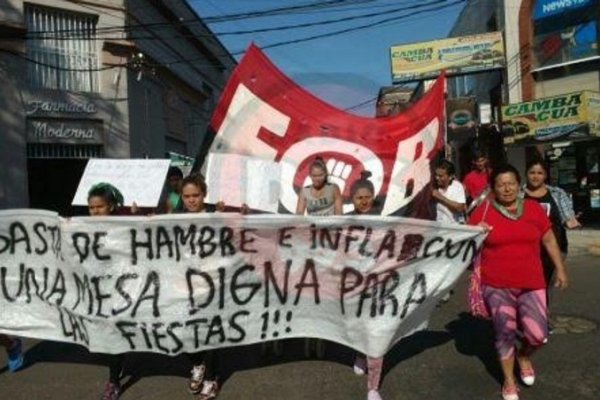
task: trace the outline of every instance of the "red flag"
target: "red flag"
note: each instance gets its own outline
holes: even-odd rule
[[[318,154],[326,161],[332,182],[337,183],[346,196],[352,182],[359,177],[363,169],[371,171],[377,197],[383,201],[383,215],[389,215],[408,205],[431,180],[430,161],[443,146],[444,76],[440,77],[427,94],[401,114],[382,118],[369,118],[353,115],[325,103],[297,85],[276,68],[256,46],[251,44],[226,85],[211,121],[210,128],[216,136],[209,151],[215,153],[235,153],[275,161],[282,165],[280,204],[291,213],[296,209],[297,190],[307,184],[308,167]]]

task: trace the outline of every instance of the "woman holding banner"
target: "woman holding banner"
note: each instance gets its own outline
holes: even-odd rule
[[[360,178],[353,183],[350,191],[354,209],[352,212],[347,213],[347,215],[380,215],[381,211],[379,208],[374,206],[374,184],[368,179],[372,174],[368,171],[363,171]],[[381,396],[379,392],[383,362],[383,358],[378,358],[366,357],[362,354],[357,354],[353,367],[354,371],[357,375],[362,375],[367,374],[367,387],[368,389],[367,400],[382,400]]]
[[[323,216],[342,215],[342,197],[340,189],[336,184],[328,182],[328,171],[324,161],[321,157],[316,157],[309,167],[309,174],[312,184],[303,188],[299,194],[296,212],[297,215],[313,215]]]
[[[495,332],[495,345],[504,377],[502,388],[502,396],[504,400],[519,400],[518,391],[513,370],[516,357],[521,380],[526,386],[534,385],[535,375],[530,357],[545,341],[547,334],[547,308],[545,291],[546,287],[540,256],[540,243],[545,248],[556,269],[556,277],[555,286],[564,289],[568,283],[565,269],[557,242],[551,227],[551,223],[541,206],[532,200],[519,197],[520,179],[517,169],[510,165],[504,165],[494,170],[490,178],[490,184],[494,197],[485,201],[470,215],[469,224],[482,226],[490,231],[483,244],[481,255],[481,283],[484,300],[490,312]],[[522,345],[516,349],[517,328],[522,332]]]
[[[328,182],[328,172],[327,167],[324,161],[321,157],[316,157],[310,165],[309,170],[309,174],[312,184],[303,188],[299,194],[297,205],[296,214],[301,215],[307,214],[313,216],[321,216],[342,215],[342,203],[343,201],[340,189],[336,184]],[[323,358],[325,350],[324,343],[321,339],[305,339],[305,356],[308,358],[313,350],[319,358]]]
[[[97,183],[88,191],[88,209],[90,216],[108,216],[121,214],[121,209],[124,201],[123,196],[117,188],[108,183]],[[105,357],[109,367],[109,379],[105,386],[101,400],[115,400],[119,398],[121,391],[120,380],[123,369],[124,354],[107,354]]]
[[[199,400],[208,400],[215,399],[218,395],[220,387],[218,380],[219,354],[217,350],[209,350],[201,352],[188,354],[192,364],[191,374],[188,389],[192,394],[197,395]],[[181,200],[182,208],[181,213],[206,213],[224,210],[224,205],[221,201],[215,205],[205,204],[204,199],[207,193],[207,186],[201,174],[192,174],[183,179],[181,186]]]

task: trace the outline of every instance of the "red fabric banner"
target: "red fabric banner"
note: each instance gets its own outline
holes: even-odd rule
[[[275,161],[281,164],[282,174],[280,204],[288,212],[295,212],[298,188],[309,184],[308,167],[316,156],[321,156],[329,167],[330,181],[339,185],[349,204],[348,193],[351,183],[360,177],[360,172],[364,169],[371,171],[377,197],[382,203],[383,215],[397,214],[418,196],[431,180],[430,161],[443,146],[444,108],[444,76],[440,77],[428,92],[412,106],[401,114],[380,118],[369,118],[353,115],[327,104],[300,87],[287,77],[254,45],[250,46],[227,83],[211,121],[210,128],[216,136],[209,151],[215,153],[233,153]]]

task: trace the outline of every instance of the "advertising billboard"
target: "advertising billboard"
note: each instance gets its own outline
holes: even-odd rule
[[[502,69],[505,65],[505,56],[502,35],[499,31],[481,34],[444,39],[434,41],[392,46],[390,50],[392,81],[398,83],[436,78],[443,69],[449,76],[495,69]]]
[[[558,140],[585,138],[591,135],[600,136],[600,94],[595,92],[581,91],[552,97],[544,98],[528,102],[506,105],[502,107],[502,130],[505,144],[531,143]]]

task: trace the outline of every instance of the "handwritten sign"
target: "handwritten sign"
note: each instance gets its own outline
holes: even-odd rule
[[[207,164],[207,185],[210,189],[207,195],[207,202],[214,203],[221,201],[228,205],[239,207],[244,203],[253,209],[276,213],[278,210],[279,200],[281,193],[280,185],[281,179],[281,165],[273,161],[235,154],[209,153]]]
[[[110,183],[121,191],[124,197],[125,205],[131,206],[134,201],[139,207],[156,207],[160,198],[170,161],[161,159],[90,159],[87,164],[72,203],[74,205],[87,205],[88,192],[93,185],[100,182]]]
[[[95,352],[149,351],[169,355],[285,338],[314,337],[338,342],[375,357],[382,356],[399,339],[426,327],[429,316],[442,296],[448,292],[471,261],[485,236],[479,228],[391,217],[366,217],[344,216],[315,218],[289,215],[190,214],[149,217],[82,217],[65,220],[50,212],[34,210],[0,210],[0,333],[82,344]]]

